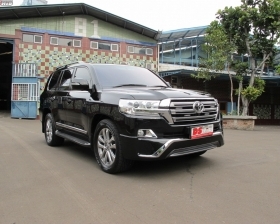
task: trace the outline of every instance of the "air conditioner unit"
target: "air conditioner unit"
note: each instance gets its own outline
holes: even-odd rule
[[[146,63],[146,66],[145,67],[150,70],[154,70],[154,64]]]

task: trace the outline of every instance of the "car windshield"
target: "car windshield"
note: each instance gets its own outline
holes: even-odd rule
[[[156,75],[147,69],[139,67],[134,66],[118,65],[93,65],[96,74],[99,82],[103,87],[118,87],[133,86],[137,87],[146,86],[154,86],[167,87],[167,85]]]

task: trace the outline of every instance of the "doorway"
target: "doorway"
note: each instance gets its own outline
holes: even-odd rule
[[[13,52],[13,41],[9,40],[0,39],[0,110],[10,111],[11,109],[11,96],[12,76],[12,72]]]

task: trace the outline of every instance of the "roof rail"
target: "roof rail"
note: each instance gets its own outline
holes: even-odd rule
[[[83,64],[86,62],[82,61],[77,61],[75,62],[61,66],[57,67],[56,70],[66,69],[67,68],[72,65],[77,64]]]

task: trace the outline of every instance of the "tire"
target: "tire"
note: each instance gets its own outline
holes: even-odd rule
[[[125,159],[122,154],[121,143],[119,137],[119,132],[115,124],[111,120],[105,119],[97,124],[94,134],[93,143],[93,148],[96,159],[98,164],[104,172],[113,174],[125,171],[131,168],[133,164],[133,161]]]
[[[197,157],[205,153],[207,150],[199,152],[197,152],[189,155],[192,157]]]
[[[45,118],[44,128],[45,138],[46,141],[49,146],[58,146],[63,144],[64,142],[64,138],[62,138],[56,135],[55,134],[56,128],[55,130],[54,120],[51,114],[49,113],[48,113]]]

